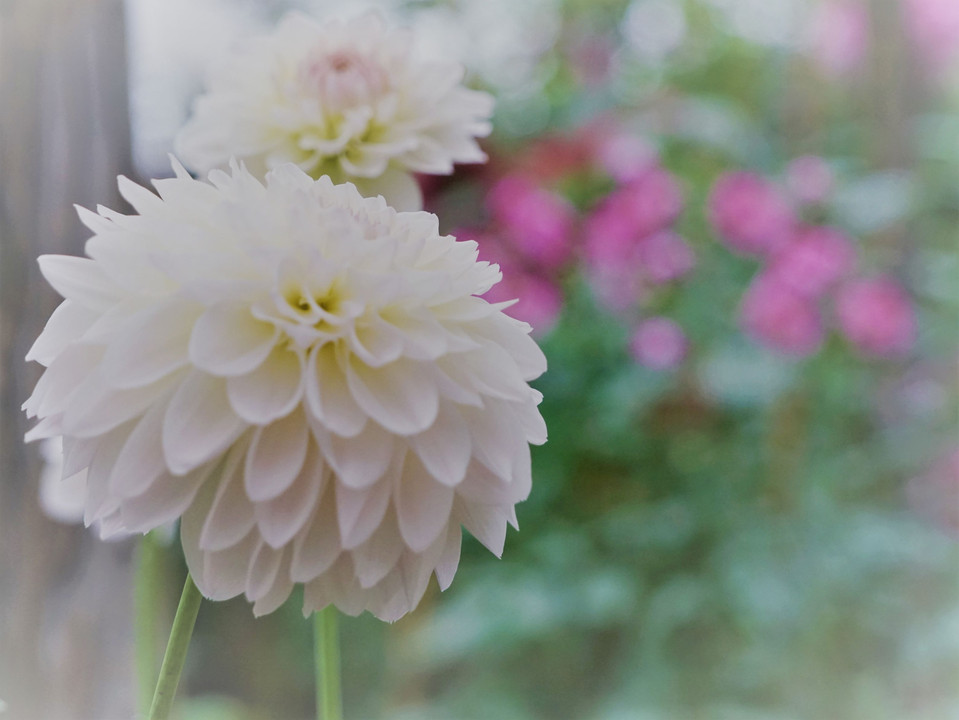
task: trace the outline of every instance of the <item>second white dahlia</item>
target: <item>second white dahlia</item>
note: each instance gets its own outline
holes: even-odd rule
[[[85,245],[89,258],[45,256],[39,261],[46,280],[65,298],[27,356],[47,367],[24,408],[40,421],[27,438],[64,437],[65,476],[87,467],[85,520],[109,531],[146,532],[181,516],[181,538],[191,573],[203,594],[217,600],[245,593],[257,614],[271,612],[302,582],[306,612],[332,603],[349,614],[366,610],[393,621],[416,606],[434,572],[443,589],[451,582],[459,557],[462,524],[496,555],[502,552],[507,523],[515,523],[514,505],[527,497],[531,485],[529,443],[544,443],[547,431],[537,408],[541,396],[526,383],[545,371],[545,357],[528,335],[529,328],[479,297],[500,279],[498,268],[477,260],[477,244],[439,235],[435,215],[396,212],[380,198],[364,199],[352,185],[313,180],[292,164],[269,172],[264,185],[243,168],[210,173],[211,184],[195,180],[177,166],[177,177],[154,182],[160,197],[121,177],[120,190],[139,214],[79,211],[94,235]]]
[[[282,163],[293,162],[314,178],[327,174],[336,182],[350,180],[366,195],[383,194],[395,208],[420,209],[419,189],[409,173],[450,174],[454,163],[483,162],[486,158],[474,139],[490,133],[491,95],[462,87],[463,67],[454,63],[420,61],[413,56],[409,32],[388,30],[377,13],[368,13],[347,21],[331,21],[323,25],[296,11],[283,17],[272,34],[247,43],[213,69],[207,93],[197,98],[194,115],[177,137],[177,152],[190,168],[202,172],[227,165],[231,157],[241,158],[257,176]]]

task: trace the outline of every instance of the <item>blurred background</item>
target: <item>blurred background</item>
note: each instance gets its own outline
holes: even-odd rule
[[[445,231],[480,242],[481,257],[501,263],[505,278],[490,299],[522,298],[511,312],[532,323],[550,367],[538,382],[551,441],[533,452],[534,487],[500,561],[468,537],[457,579],[445,594],[432,589],[418,611],[389,627],[368,616],[342,621],[345,713],[354,720],[955,720],[959,710],[959,2],[942,0],[418,0],[372,3],[206,0],[0,0],[0,411],[0,716],[12,720],[131,718],[137,701],[132,623],[136,541],[102,543],[79,525],[63,493],[40,491],[44,464],[38,448],[20,442],[27,423],[18,410],[40,372],[21,360],[58,299],[39,277],[34,257],[45,252],[81,254],[85,236],[71,205],[125,207],[114,189],[118,172],[142,181],[171,174],[167,156],[211,60],[296,7],[321,17],[374,5],[395,23],[412,26],[422,53],[461,59],[472,84],[498,97],[488,164],[423,182],[428,204]],[[245,720],[312,717],[311,633],[294,596],[278,613],[255,621],[245,600],[203,605],[181,688],[180,720]],[[160,537],[159,571],[168,579],[153,597],[157,633],[140,646],[161,654],[185,570],[176,542]]]

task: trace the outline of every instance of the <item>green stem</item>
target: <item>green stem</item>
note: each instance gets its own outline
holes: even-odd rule
[[[153,696],[153,684],[157,674],[157,648],[156,635],[158,576],[160,568],[161,550],[153,534],[147,534],[141,539],[138,550],[134,595],[136,670],[138,685],[138,703],[139,717],[148,718]]]
[[[167,720],[172,706],[198,611],[202,600],[202,596],[188,572],[161,667],[149,716],[150,720]]]
[[[317,698],[316,703],[318,720],[342,720],[342,707],[337,609],[333,605],[329,605],[321,611],[314,614],[314,644]]]

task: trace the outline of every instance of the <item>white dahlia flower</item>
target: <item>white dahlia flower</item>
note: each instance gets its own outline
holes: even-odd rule
[[[268,169],[290,161],[315,178],[326,174],[335,182],[352,181],[364,195],[383,194],[394,207],[419,210],[421,201],[418,187],[410,172],[450,174],[455,162],[483,162],[486,158],[474,139],[490,133],[491,95],[462,87],[463,67],[454,63],[418,61],[412,56],[409,32],[387,30],[378,13],[368,13],[348,21],[332,21],[323,25],[296,11],[283,17],[272,34],[251,42],[215,66],[208,82],[209,92],[197,98],[194,115],[177,137],[176,147],[187,166],[202,173],[228,164],[232,156],[242,160],[260,178]]]
[[[380,198],[364,199],[352,185],[313,180],[292,164],[268,172],[264,185],[236,164],[231,173],[212,171],[207,185],[177,166],[177,177],[154,182],[160,197],[122,177],[119,189],[139,214],[78,210],[94,235],[85,245],[89,258],[44,255],[39,261],[45,278],[64,298],[27,356],[47,367],[24,409],[39,420],[26,439],[64,436],[65,476],[87,467],[86,522],[130,532],[146,532],[182,515],[181,539],[191,573],[204,596],[221,600],[244,592],[258,614],[271,612],[302,582],[306,613],[332,603],[349,614],[367,611],[391,621],[415,608],[433,572],[444,590],[451,582],[459,557],[462,524],[497,556],[502,553],[507,523],[516,524],[514,505],[527,497],[531,485],[529,443],[544,443],[547,431],[537,408],[541,395],[526,384],[545,370],[545,359],[523,324],[480,297],[501,277],[497,267],[478,261],[476,244],[438,235],[436,216],[423,212],[397,213]]]

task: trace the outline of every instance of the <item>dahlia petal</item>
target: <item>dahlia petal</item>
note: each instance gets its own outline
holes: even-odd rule
[[[255,516],[257,525],[266,542],[272,547],[277,549],[283,547],[299,532],[311,515],[315,504],[322,490],[325,477],[325,466],[315,449],[294,482],[282,494],[270,500],[255,504]]]
[[[158,403],[149,409],[139,420],[127,439],[112,468],[109,478],[109,486],[111,490],[124,497],[131,497],[141,494],[162,474],[166,471],[166,467],[162,444],[162,432],[163,420],[166,409],[166,403]]]
[[[69,347],[53,361],[38,381],[31,396],[23,403],[22,408],[29,417],[43,416],[62,411],[64,403],[80,384],[94,371],[102,356],[102,349],[84,345],[74,345]]]
[[[174,394],[165,414],[163,428],[163,447],[167,466],[173,474],[183,474],[213,458],[227,448],[243,431],[244,423],[233,411],[227,396],[225,381],[197,370],[188,374]]]
[[[405,544],[415,552],[421,552],[433,543],[448,523],[454,499],[454,490],[434,480],[415,454],[409,453],[406,457],[402,474],[395,492],[395,502],[400,531]]]
[[[512,405],[487,398],[485,410],[479,410],[467,407],[460,410],[468,424],[472,436],[475,457],[495,474],[507,481],[511,480],[513,463],[513,454],[517,448],[527,445]]]
[[[526,404],[517,408],[519,415],[520,422],[528,442],[534,445],[542,445],[547,441],[548,431],[544,420],[536,405]],[[543,396],[537,392],[535,397],[537,405]]]
[[[203,594],[208,596],[204,589],[205,584],[204,575],[205,553],[201,549],[199,543],[203,527],[218,489],[217,483],[213,480],[202,485],[189,508],[183,513],[179,525],[181,544],[188,569],[190,574]]]
[[[249,309],[235,303],[221,303],[206,310],[195,323],[189,344],[189,358],[196,366],[214,375],[225,376],[243,375],[252,372],[264,362],[276,343],[278,332],[275,326],[253,317]]]
[[[244,471],[244,484],[248,497],[255,502],[269,500],[278,496],[290,486],[303,469],[309,443],[309,428],[301,411],[297,411],[280,420],[256,429],[246,456]]]
[[[245,594],[249,600],[256,601],[268,594],[272,588],[277,577],[283,557],[283,551],[271,548],[265,541],[261,541],[250,558],[245,589]]]
[[[88,527],[99,520],[114,512],[119,506],[119,500],[110,494],[108,483],[109,474],[132,428],[130,424],[126,424],[101,436],[92,458],[87,476],[87,494],[85,500],[83,517],[84,525]]]
[[[456,487],[457,496],[465,500],[481,504],[506,505],[510,503],[515,491],[509,480],[501,478],[490,470],[475,458],[472,458],[466,477],[462,483]]]
[[[38,258],[41,272],[49,284],[63,297],[91,310],[100,312],[106,309],[120,298],[119,290],[98,264],[91,259],[64,255],[43,255]]]
[[[217,487],[209,508],[197,534],[196,543],[199,548],[205,551],[220,551],[232,546],[241,541],[255,525],[254,506],[245,493],[242,482],[241,465],[246,456],[246,444],[241,444],[233,447],[225,460],[219,483],[210,482]]]
[[[327,483],[327,488],[318,502],[315,513],[294,540],[291,568],[291,577],[297,582],[308,582],[321,575],[333,565],[342,550],[336,515],[336,502],[334,496],[333,483]]]
[[[290,552],[283,552],[280,565],[271,588],[267,593],[255,601],[253,607],[253,613],[256,618],[273,612],[281,606],[289,596],[293,587],[293,581],[289,578]]]
[[[43,330],[26,355],[26,361],[38,361],[41,365],[48,366],[88,329],[99,315],[76,302],[66,300],[59,305],[50,316]]]
[[[59,436],[63,434],[62,425],[62,417],[59,415],[52,415],[44,418],[39,422],[24,435],[24,442],[29,443],[39,440],[47,439]]]
[[[115,390],[108,385],[102,372],[96,372],[68,396],[63,413],[63,433],[82,438],[99,435],[141,414],[152,404],[167,396],[183,374],[175,373],[147,386],[131,389]]]
[[[462,416],[452,404],[444,402],[440,406],[436,421],[424,432],[410,437],[409,442],[430,474],[439,482],[450,487],[458,485],[463,479],[470,461],[472,447],[469,430]]]
[[[247,374],[228,378],[227,385],[230,403],[238,416],[253,424],[264,425],[290,413],[300,400],[303,393],[303,359],[300,353],[294,352],[282,347],[275,347],[259,367]]]
[[[451,524],[448,529],[442,555],[435,568],[436,577],[441,591],[445,591],[453,581],[460,560],[462,532],[458,524]]]
[[[389,504],[391,489],[388,482],[377,483],[370,487],[360,490],[352,489],[337,481],[335,488],[335,494],[337,513],[337,519],[340,531],[342,549],[353,549],[368,539],[382,520]]]
[[[351,341],[351,350],[367,365],[371,367],[380,367],[398,359],[403,351],[403,340],[398,331],[381,319],[377,318],[359,327],[354,327],[350,337]]]
[[[503,349],[485,342],[481,351],[459,353],[441,358],[440,363],[444,372],[461,385],[477,390],[485,395],[501,399],[523,402],[529,398],[528,386],[519,371],[514,360]]]
[[[402,435],[410,435],[424,430],[434,422],[438,409],[438,391],[433,374],[423,364],[403,359],[379,368],[370,368],[358,362],[349,361],[346,368],[348,385],[359,406],[372,418],[389,431]]]
[[[62,478],[68,478],[89,467],[100,439],[89,439],[83,440],[66,436],[63,440],[63,461]]]
[[[121,512],[124,526],[130,532],[145,533],[178,518],[189,506],[201,485],[208,477],[213,468],[212,464],[200,467],[182,476],[165,474],[155,479],[145,491],[135,497],[124,500],[121,506]]]
[[[358,581],[361,587],[365,589],[372,587],[386,576],[395,566],[403,551],[403,544],[396,522],[394,514],[388,511],[382,522],[370,538],[350,552]]]
[[[119,192],[124,199],[141,215],[149,213],[153,211],[161,212],[165,209],[164,204],[158,196],[147,189],[134,182],[125,176],[121,175],[117,179]]]
[[[543,352],[534,340],[529,336],[530,326],[526,323],[500,313],[489,316],[483,321],[475,323],[471,328],[493,343],[495,347],[501,348],[510,356],[517,367],[523,380],[532,380],[543,374],[547,368],[547,361]]]
[[[310,355],[306,375],[306,397],[311,412],[328,430],[345,437],[355,436],[366,424],[366,415],[357,404],[348,386],[345,374],[337,361],[334,348],[330,343],[314,350]]]
[[[466,529],[497,557],[501,557],[504,549],[507,526],[507,517],[501,507],[496,505],[485,505],[473,502],[464,502],[457,500],[455,513]]]
[[[401,212],[423,210],[423,196],[419,184],[411,173],[395,168],[389,167],[377,177],[358,177],[353,180],[359,191],[365,196],[370,197],[381,196],[388,199],[391,206]]]
[[[189,361],[186,350],[193,322],[196,318],[197,305],[178,297],[174,297],[132,317],[120,333],[118,338],[109,345],[102,360],[103,371],[112,387],[123,389],[141,387],[157,381],[171,372],[186,365]]]
[[[324,454],[336,472],[339,482],[352,489],[364,489],[379,480],[387,472],[393,453],[393,436],[375,423],[367,423],[362,431],[353,438],[342,438],[336,435],[324,434],[321,443]]]
[[[262,540],[257,532],[251,532],[239,543],[219,552],[203,552],[202,586],[197,579],[197,586],[205,596],[212,600],[225,600],[236,596],[244,592],[247,584],[248,570],[251,557]]]

